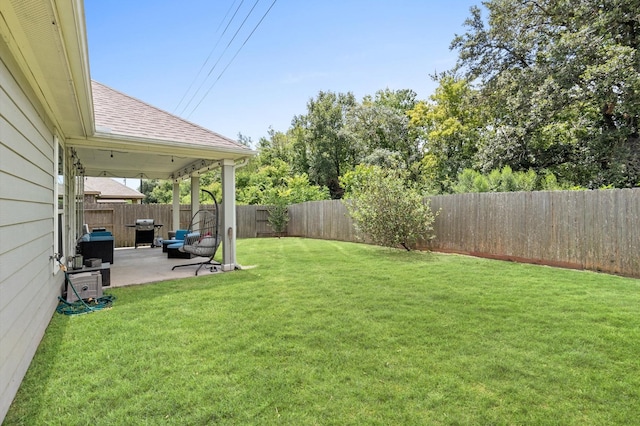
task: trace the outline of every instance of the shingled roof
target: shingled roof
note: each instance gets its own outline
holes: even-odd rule
[[[251,150],[238,142],[176,116],[137,99],[92,80],[92,87],[95,117],[95,124],[97,133],[158,140],[181,142],[225,149],[240,150],[246,149],[249,154]]]
[[[104,199],[142,199],[146,196],[138,191],[120,183],[113,179],[106,177],[84,177],[84,190],[85,194],[93,193],[99,195],[99,198]]]

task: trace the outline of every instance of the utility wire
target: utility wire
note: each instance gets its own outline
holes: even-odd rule
[[[213,53],[224,36],[231,23],[235,17],[238,11],[243,4],[244,0],[242,0],[229,21],[223,32],[220,36],[212,49],[196,75],[191,83],[176,106],[173,111],[175,113],[193,87],[193,86],[200,76],[203,70],[209,61]],[[222,25],[228,16],[231,10],[237,1],[238,0],[234,0],[230,6],[222,20],[220,22],[214,34],[218,34],[219,31]]]
[[[249,12],[245,17],[238,29],[236,31],[231,39],[215,63],[211,68],[205,78],[198,87],[183,109],[182,108],[181,114],[192,104],[193,100],[204,85],[209,77],[222,59],[224,55],[227,51],[230,46],[233,42],[240,31],[243,27],[247,20],[253,12],[255,8],[260,0],[255,0],[254,4]]]
[[[233,62],[240,52],[265,18],[278,0],[274,0],[270,6],[248,36],[232,58],[231,60],[222,71],[198,103],[191,111],[187,117],[188,119],[193,113],[200,105],[208,95],[215,85]]]
[[[244,2],[244,0],[241,0],[240,4],[239,4],[230,20],[228,22],[223,32],[218,39],[215,44],[213,48],[210,52],[208,56],[202,65],[196,76],[176,107],[174,112],[178,109],[200,76],[203,70],[209,61],[214,52],[226,33],[237,14]],[[229,12],[233,7],[237,0],[234,0],[227,13],[224,17],[228,16]],[[188,106],[188,102],[183,108],[181,112],[182,114]],[[225,19],[224,19],[219,23],[218,29],[219,29]],[[194,97],[197,92],[199,88],[194,92]]]

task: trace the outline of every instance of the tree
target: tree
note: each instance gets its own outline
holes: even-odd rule
[[[146,195],[142,202],[145,204],[153,204],[158,203],[158,201],[153,193],[154,188],[159,185],[159,179],[147,179],[142,181],[140,192]]]
[[[377,91],[373,99],[369,96],[366,96],[362,103],[373,103],[377,105],[383,106],[405,113],[415,107],[418,102],[417,95],[413,90],[409,89],[392,90],[388,88]]]
[[[433,223],[435,218],[430,208],[428,200],[414,188],[406,186],[406,174],[396,169],[387,170],[374,166],[365,166],[361,165],[356,167],[354,171],[346,173],[342,181],[347,190],[344,202],[357,230],[367,236],[376,244],[392,247],[403,246],[407,251],[419,239],[428,240],[433,238]]]
[[[286,133],[280,132],[270,128],[268,132],[268,138],[264,137],[259,140],[258,147],[259,154],[258,158],[261,165],[266,165],[270,164],[276,160],[280,160],[290,164],[292,163],[294,151],[293,145],[294,141],[289,132]]]
[[[422,163],[425,168],[428,164],[432,169],[433,179],[440,184],[440,191],[448,192],[457,175],[465,169],[472,167],[482,123],[480,107],[477,102],[477,94],[466,80],[448,74],[435,77],[440,83],[436,91],[430,98],[430,103],[421,102],[408,112],[411,126],[421,133],[424,141],[424,151],[428,158]]]
[[[278,199],[273,203],[268,206],[268,221],[274,231],[277,235],[279,237],[286,231],[288,220],[289,222],[288,209],[285,199]]]
[[[238,183],[236,191],[236,199],[238,203],[247,204],[276,205],[282,201],[286,205],[310,201],[315,201],[329,199],[329,192],[327,188],[311,184],[307,175],[293,173],[290,165],[281,160],[274,160],[272,164],[260,166],[246,173],[238,174]]]
[[[357,153],[344,131],[345,122],[348,111],[355,106],[356,102],[352,93],[338,93],[320,91],[316,99],[310,99],[307,105],[307,114],[294,118],[294,123],[301,128],[294,134],[303,140],[298,142],[298,149],[302,141],[305,149],[304,155],[308,166],[308,174],[312,182],[320,186],[325,186],[329,188],[332,198],[339,198],[343,195],[339,183],[339,178],[345,170],[356,164]]]
[[[547,172],[543,175],[538,175],[532,170],[514,172],[509,166],[505,166],[501,169],[496,169],[487,174],[483,174],[475,170],[470,169],[466,169],[459,174],[457,182],[453,187],[453,192],[458,193],[483,192],[507,192],[520,191],[553,190],[568,189],[561,186],[553,173]]]
[[[404,168],[408,169],[413,162],[419,160],[419,147],[415,137],[409,133],[409,118],[406,111],[396,109],[380,104],[365,101],[361,104],[354,106],[348,114],[345,129],[358,154],[357,161],[361,162],[362,158],[377,151],[383,151],[396,154],[402,160]]]
[[[157,203],[162,204],[168,204],[172,203],[173,192],[172,185],[172,181],[162,180],[155,186],[151,192],[150,198],[152,197]],[[180,186],[180,192],[182,196],[182,183]]]
[[[637,0],[614,0],[607,2],[592,0],[575,1],[561,0],[492,0],[483,3],[488,12],[487,20],[482,19],[480,8],[471,8],[472,17],[466,21],[468,32],[454,39],[451,46],[459,51],[458,70],[464,70],[469,81],[479,80],[482,84],[482,108],[492,114],[481,136],[478,159],[485,171],[508,164],[516,170],[536,169],[550,169],[562,179],[593,187],[609,184],[616,186],[634,186],[640,179],[640,143],[638,129],[640,114],[640,26]]]
[[[248,136],[243,135],[240,131],[238,134],[237,142],[247,147],[251,148],[253,144],[252,138]]]

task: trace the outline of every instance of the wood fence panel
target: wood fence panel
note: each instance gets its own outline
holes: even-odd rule
[[[319,201],[306,202],[307,216],[307,235],[312,238],[323,238],[324,230],[324,211],[323,206],[324,202]]]
[[[584,266],[585,262],[585,249],[596,250],[596,246],[600,241],[588,240],[589,235],[585,233],[585,229],[586,223],[594,223],[595,217],[588,217],[598,213],[589,210],[585,197],[586,191],[575,191],[569,194],[569,203],[557,203],[558,206],[563,206],[564,210],[561,223],[559,227],[568,230],[565,234],[565,242],[567,249],[566,254],[568,263]],[[590,235],[597,237],[595,234]]]
[[[585,235],[575,235],[576,239],[582,237],[584,249],[582,253],[582,264],[586,267],[597,270],[605,260],[602,256],[607,256],[605,248],[607,235],[610,230],[608,224],[614,219],[607,214],[610,213],[609,198],[600,193],[595,193],[590,198],[591,203],[587,206],[585,201],[582,220],[582,225],[591,231]],[[574,248],[570,245],[575,241],[569,241],[570,249]],[[575,255],[571,250],[569,255]]]
[[[300,203],[288,207],[289,220],[287,228],[287,232],[289,236],[306,236],[306,210],[305,203]]]
[[[269,208],[272,206],[253,206],[256,211],[255,215],[256,237],[273,237],[277,235],[273,228],[269,222]],[[286,227],[283,235],[286,235]]]
[[[256,217],[256,206],[248,205],[242,205],[236,207],[236,218],[237,234],[237,238],[254,238],[257,236]]]
[[[583,268],[640,277],[640,188],[597,191],[569,191],[440,195],[431,197],[431,207],[434,212],[440,211],[434,224],[436,239],[427,245],[430,249],[474,254],[484,256],[521,260],[560,266]]]
[[[325,239],[338,240],[337,231],[339,227],[337,221],[339,220],[339,216],[336,211],[337,207],[341,202],[340,200],[330,200],[330,202],[322,203],[322,215],[324,219],[324,223],[328,225],[323,230],[323,238]]]
[[[523,254],[525,258],[542,261],[550,256],[546,249],[550,247],[550,242],[553,238],[553,228],[551,218],[551,203],[547,194],[539,192],[530,192],[525,194],[524,211],[532,211],[537,210],[538,214],[531,214],[523,215],[524,219],[524,223],[521,237],[524,241],[526,250]],[[540,240],[540,244],[535,243]]]
[[[362,238],[356,234],[352,219],[349,215],[346,207],[342,201],[338,201],[335,203],[336,215],[336,227],[337,239],[343,241],[360,241]]]
[[[626,209],[623,202],[619,197],[620,193],[616,191],[598,191],[591,200],[592,204],[585,207],[585,228],[590,230],[586,235],[588,239],[584,245],[590,249],[585,257],[585,268],[597,270],[607,270],[619,273],[623,268],[622,254],[617,242],[625,239],[620,232],[626,221],[623,213]]]
[[[90,221],[85,221],[88,225],[89,229],[105,227],[107,229],[112,229],[114,225],[114,219],[117,215],[115,213],[113,208],[104,208],[100,207],[100,208],[95,209]]]
[[[435,239],[426,244],[426,248],[438,247],[444,250],[450,250],[452,249],[451,245],[453,240],[451,233],[451,227],[447,226],[454,221],[455,210],[451,204],[451,208],[444,208],[446,202],[443,196],[434,196],[430,198],[430,203],[432,211],[437,214],[433,225],[434,229]]]
[[[494,224],[496,220],[495,213],[495,209],[490,208],[493,203],[492,198],[486,197],[480,197],[474,200],[477,204],[478,217],[477,220],[477,245],[479,253],[488,252],[495,250],[494,246],[498,244],[495,240],[497,236],[493,235],[495,229]],[[457,201],[456,204],[460,222],[464,219],[466,214],[465,209],[470,209],[464,198],[469,198],[471,194],[464,194],[466,197],[450,201]],[[467,246],[461,233],[459,231],[455,237],[456,246],[456,250],[464,250]],[[457,224],[453,223],[448,225],[456,229]]]
[[[325,218],[325,222],[329,225],[327,232],[325,232],[325,239],[338,240],[340,239],[339,234],[339,228],[340,228],[338,224],[341,219],[339,212],[340,207],[342,204],[340,200],[331,200],[331,202],[323,203],[323,217]]]
[[[623,246],[617,244],[618,241],[624,241],[625,237],[622,233],[628,226],[628,220],[625,214],[628,210],[628,205],[627,201],[623,196],[623,192],[611,191],[612,199],[612,208],[618,214],[615,214],[616,221],[607,240],[607,251],[613,254],[614,258],[609,260],[616,267],[616,273],[621,273],[627,266],[627,256],[625,255]],[[640,252],[636,254],[640,256]]]
[[[640,276],[640,194],[636,193],[636,196],[631,195],[632,189],[625,189],[629,194],[624,196],[625,202],[625,210],[624,214],[626,218],[624,229],[620,231],[626,236],[626,244],[620,244],[621,255],[626,259],[622,264],[626,266],[623,271],[636,271],[638,276]]]

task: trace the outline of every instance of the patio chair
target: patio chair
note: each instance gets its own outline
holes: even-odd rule
[[[207,265],[211,272],[215,271],[221,264],[212,260],[221,242],[221,239],[218,231],[219,217],[219,208],[216,200],[212,193],[206,190],[200,190],[210,195],[213,200],[213,209],[207,208],[202,208],[196,212],[192,218],[190,223],[182,245],[179,249],[179,251],[192,254],[201,257],[209,258],[200,262],[173,266],[172,271],[176,268],[190,266],[198,266],[195,272],[196,277],[200,269]]]

